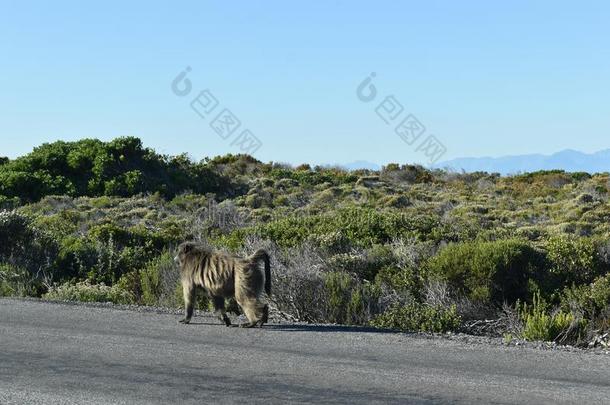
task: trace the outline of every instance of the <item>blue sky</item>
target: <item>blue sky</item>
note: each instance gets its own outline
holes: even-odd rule
[[[334,163],[364,160],[375,162],[424,162],[426,157],[398,137],[375,113],[375,106],[390,94],[404,106],[404,114],[413,113],[432,135],[447,148],[442,160],[463,156],[494,156],[529,153],[549,153],[568,148],[589,152],[610,148],[610,4],[602,2],[514,1],[510,2],[468,1],[387,2],[337,1],[149,2],[46,2],[4,1],[0,3],[0,155],[17,157],[43,142],[94,137],[106,140],[125,135],[137,136],[162,153],[188,152],[196,158],[240,151],[208,126],[213,117],[200,118],[188,105],[201,90],[209,89],[219,101],[218,109],[229,108],[242,123],[239,130],[248,129],[263,143],[254,156],[265,161]],[[189,65],[193,93],[181,98],[171,92],[171,81]],[[377,73],[373,83],[379,94],[372,103],[363,103],[356,96],[356,87],[372,72]]]

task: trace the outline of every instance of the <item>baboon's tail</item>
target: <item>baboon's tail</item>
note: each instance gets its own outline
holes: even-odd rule
[[[268,254],[264,249],[259,249],[249,258],[254,262],[259,262],[260,260],[264,260],[265,280],[265,290],[268,295],[272,294],[271,293],[271,278],[270,263],[270,259]]]

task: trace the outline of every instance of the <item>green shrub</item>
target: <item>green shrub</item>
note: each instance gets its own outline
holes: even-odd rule
[[[570,310],[574,306],[584,312],[586,316],[592,319],[596,317],[605,310],[610,307],[610,273],[605,276],[598,277],[592,284],[567,287],[561,294],[561,307],[565,310]]]
[[[113,285],[122,290],[127,291],[132,294],[136,303],[142,303],[142,289],[140,277],[140,272],[136,270],[137,271],[131,271],[122,275],[118,281]]]
[[[91,198],[89,201],[91,205],[92,206],[99,209],[109,208],[117,204],[119,200],[111,198],[112,197],[106,196],[102,196],[95,198]]]
[[[38,216],[34,221],[35,226],[41,229],[45,229],[49,233],[57,240],[70,236],[77,231],[77,225],[81,218],[78,212],[69,210],[65,210],[53,215],[43,216]]]
[[[353,207],[341,208],[331,214],[303,216],[289,216],[257,227],[256,231],[262,238],[273,240],[281,246],[286,247],[294,247],[315,236],[340,231],[353,246],[366,247],[377,244],[382,245],[390,242],[395,239],[414,237],[424,239],[433,232],[438,225],[438,219],[428,215],[406,215],[394,210],[381,211],[376,209],[351,206]]]
[[[362,268],[354,271],[360,278],[371,281],[374,280],[378,272],[383,268],[395,263],[396,259],[390,246],[386,245],[380,245],[376,244],[365,251],[366,259],[366,265]]]
[[[175,306],[176,286],[179,282],[179,272],[174,262],[172,257],[168,252],[151,261],[140,273],[140,279],[142,294],[142,303],[146,305],[160,305]]]
[[[401,195],[391,195],[383,197],[379,200],[379,204],[385,207],[399,208],[405,208],[411,206],[411,202],[407,196]]]
[[[529,298],[530,279],[541,273],[543,268],[543,256],[528,243],[517,240],[501,240],[489,242],[472,242],[452,244],[443,249],[427,263],[428,269],[434,277],[447,281],[457,294],[464,294],[474,301],[501,304],[505,301],[511,303],[519,299],[525,299]]]
[[[390,288],[403,297],[407,296],[419,299],[424,298],[421,296],[423,289],[424,276],[420,273],[418,268],[413,268],[409,267],[405,268],[400,268],[393,266],[386,266],[380,270],[376,276],[375,285],[380,287],[385,286]]]
[[[139,282],[126,277],[124,284],[130,284],[132,289],[140,292],[139,298],[140,303],[145,305],[169,307],[181,307],[184,302],[179,270],[174,262],[173,257],[170,253],[166,252],[150,261],[143,270],[139,272]],[[196,306],[201,309],[208,309],[210,301],[204,291],[197,291],[196,302]]]
[[[431,172],[425,168],[419,165],[403,165],[401,166],[395,163],[389,163],[388,165],[383,167],[381,173],[381,178],[389,181],[398,182],[404,182],[409,184],[418,183],[427,183],[432,182],[434,178]]]
[[[21,254],[25,248],[24,244],[30,239],[34,237],[35,231],[32,227],[32,222],[30,218],[15,211],[0,211],[0,255],[7,257],[14,255]]]
[[[413,303],[405,305],[396,304],[375,318],[371,323],[373,326],[404,331],[420,331],[440,333],[455,330],[460,326],[461,320],[454,305],[449,308],[445,308],[438,306],[430,306],[426,304]]]
[[[309,241],[314,245],[319,247],[326,253],[330,255],[335,254],[342,253],[346,253],[352,250],[352,246],[348,238],[339,230],[337,230],[325,234],[315,235],[312,236]]]
[[[247,236],[254,233],[251,228],[244,228],[240,229],[236,229],[228,234],[222,234],[215,237],[210,238],[210,242],[215,246],[224,247],[231,251],[237,251],[241,249]]]
[[[16,211],[0,211],[0,263],[9,263],[25,270],[29,273],[32,279],[51,270],[52,262],[56,255],[58,248],[57,243],[50,234],[34,225],[31,218]]]
[[[297,170],[290,169],[286,167],[276,166],[269,172],[269,176],[275,179],[290,179],[295,180],[302,186],[313,186],[325,183],[328,183],[334,186],[342,184],[355,182],[358,178],[358,176],[343,170],[335,168],[325,168],[318,166],[313,170],[307,170],[302,166]]]
[[[550,271],[554,278],[554,286],[559,287],[574,284],[578,285],[592,282],[597,276],[605,274],[608,270],[607,265],[602,261],[597,248],[596,240],[592,238],[561,235],[550,238],[546,245],[548,259],[550,263]]]
[[[605,275],[607,276],[600,277],[594,281],[591,285],[591,300],[600,311],[610,306],[610,274]]]
[[[363,284],[356,278],[345,272],[331,272],[326,274],[324,281],[328,299],[327,321],[342,324],[363,324],[369,320],[377,293],[373,287],[367,283]]]
[[[328,258],[328,264],[329,268],[335,271],[353,273],[366,267],[367,265],[367,259],[365,255],[361,253],[357,252],[352,252],[348,253],[341,253],[333,255]]]
[[[43,287],[39,280],[33,279],[27,270],[13,265],[5,264],[0,264],[0,297],[15,296],[21,297],[30,296],[40,296],[43,290]]]
[[[222,176],[202,163],[194,163],[185,155],[169,157],[160,155],[148,148],[144,147],[140,139],[132,137],[123,137],[107,142],[89,139],[73,142],[60,141],[43,145],[34,149],[30,154],[7,162],[0,166],[0,195],[7,197],[18,197],[24,201],[31,202],[37,201],[47,195],[93,196],[109,195],[128,196],[143,192],[158,193],[171,198],[181,192],[188,190],[199,193],[231,190],[229,179]]]
[[[19,197],[14,197],[10,198],[0,194],[0,210],[11,210],[15,209],[21,205],[21,202]]]
[[[67,283],[51,288],[48,293],[44,294],[43,298],[51,300],[90,302],[111,302],[117,304],[133,304],[135,300],[134,296],[128,291],[122,289],[118,286],[114,286],[110,287],[104,284],[92,284],[88,281],[73,283]]]
[[[523,328],[522,337],[527,340],[538,341],[554,341],[558,340],[565,341],[568,337],[568,333],[572,334],[571,339],[576,340],[580,339],[580,334],[586,326],[586,322],[575,318],[574,313],[559,311],[549,314],[547,305],[541,297],[539,293],[535,293],[532,305],[524,304],[520,311],[520,318],[523,323]]]
[[[152,252],[141,246],[119,248],[111,237],[108,241],[92,240],[85,238],[70,237],[62,240],[62,245],[56,258],[54,266],[54,280],[63,281],[73,279],[88,279],[95,283],[101,283],[112,284],[120,279],[123,274],[142,267],[148,262]]]
[[[94,243],[85,238],[73,236],[65,238],[61,242],[58,253],[55,259],[53,274],[56,281],[62,282],[73,278],[82,279],[86,278],[90,270],[94,267],[98,260],[96,252],[96,247]]]
[[[143,173],[139,170],[132,170],[124,173],[104,183],[104,194],[108,196],[123,196],[128,197],[145,191],[145,186],[143,177]]]
[[[100,225],[92,226],[86,238],[69,238],[65,240],[58,259],[62,265],[59,269],[70,269],[72,274],[76,273],[82,278],[84,273],[91,281],[110,284],[116,281],[125,273],[131,270],[142,268],[166,246],[171,243],[164,239],[164,231],[153,232],[141,226],[125,228],[112,223],[107,223]]]
[[[365,280],[372,281],[381,268],[390,264],[393,262],[392,252],[389,247],[385,246],[376,245],[363,252],[353,251],[349,253],[342,253],[330,256],[328,260],[328,264],[331,269],[356,274],[360,280]]]

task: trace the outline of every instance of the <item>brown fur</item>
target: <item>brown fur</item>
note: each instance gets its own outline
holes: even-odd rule
[[[269,295],[271,291],[269,256],[264,250],[259,250],[247,258],[241,258],[214,251],[200,244],[192,242],[185,242],[178,248],[178,254],[175,259],[180,267],[185,306],[185,318],[179,322],[188,324],[192,318],[195,287],[203,287],[212,299],[216,313],[221,321],[230,327],[231,323],[226,313],[224,306],[224,299],[234,297],[248,319],[248,323],[240,326],[248,327],[261,326],[268,321],[268,306],[263,300],[263,289]],[[260,261],[264,261],[264,272],[259,267]]]

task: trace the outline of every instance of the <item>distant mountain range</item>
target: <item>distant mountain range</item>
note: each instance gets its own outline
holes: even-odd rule
[[[535,154],[507,156],[501,157],[459,158],[442,162],[434,165],[434,168],[448,169],[459,172],[463,171],[468,172],[483,171],[491,173],[499,173],[504,175],[545,170],[561,169],[570,172],[587,172],[591,173],[602,172],[610,172],[610,149],[604,150],[590,154],[568,149],[551,155]],[[349,163],[337,165],[348,170],[366,169],[373,170],[380,170],[381,166],[372,162],[360,160]]]
[[[550,155],[535,154],[508,156],[494,158],[490,157],[472,158],[459,158],[439,163],[435,167],[457,171],[475,172],[474,171],[496,172],[504,175],[543,170],[561,169],[570,172],[578,172],[580,171],[592,173],[599,172],[610,172],[610,149],[609,149],[590,154],[584,153],[573,150],[566,150]]]
[[[352,170],[366,169],[370,170],[377,171],[381,169],[381,166],[375,163],[362,160],[352,162],[348,163],[339,165],[339,166],[351,171]]]

